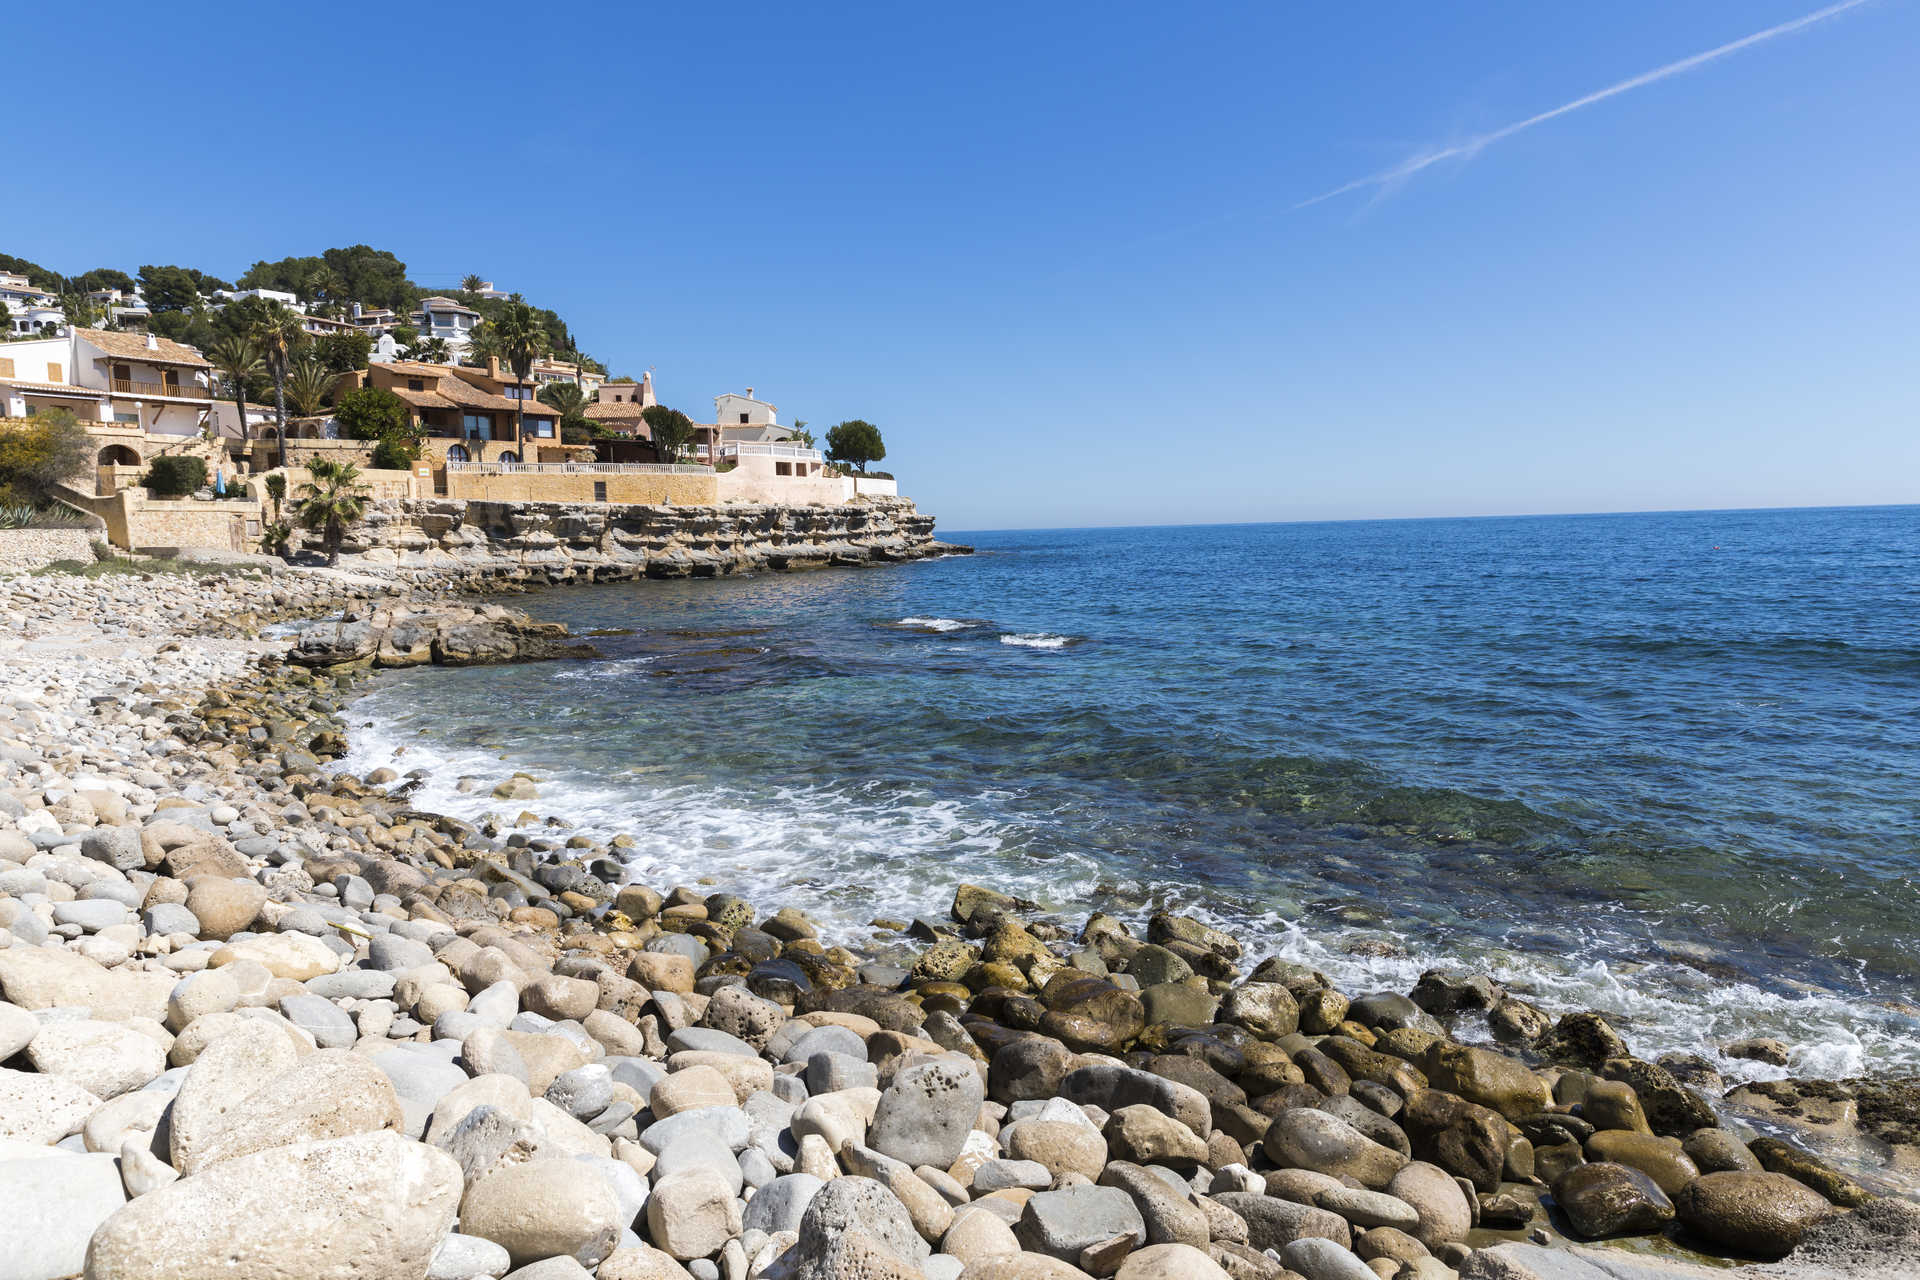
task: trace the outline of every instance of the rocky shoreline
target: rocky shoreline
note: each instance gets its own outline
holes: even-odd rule
[[[344,573],[0,579],[0,1205],[0,1279],[312,1276],[643,1280],[1529,1280],[1751,1275],[1912,1275],[1920,1265],[1920,1209],[1796,1141],[1826,1134],[1914,1164],[1913,1093],[1892,1082],[1801,1082],[1728,1090],[1700,1060],[1643,1061],[1598,1014],[1546,1015],[1483,975],[1428,973],[1411,992],[1342,992],[1302,965],[1249,959],[1250,944],[1184,917],[1064,919],[982,886],[957,885],[948,918],[907,921],[856,951],[781,903],[747,903],[719,886],[630,884],[618,839],[599,845],[538,810],[537,778],[491,779],[500,815],[476,825],[411,807],[415,777],[342,772],[350,699],[374,667],[589,657],[563,629],[445,595],[464,575],[425,585]],[[269,622],[328,616],[296,638],[260,636]]]
[[[445,499],[393,499],[372,503],[365,519],[353,527],[344,548],[349,563],[443,587],[455,581],[489,591],[508,583],[538,585],[777,572],[898,563],[972,551],[969,547],[941,542],[934,537],[935,519],[904,498],[873,498],[835,506],[656,506]]]

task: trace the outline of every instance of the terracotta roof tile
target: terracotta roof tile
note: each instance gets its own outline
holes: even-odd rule
[[[154,350],[147,347],[147,334],[105,330],[83,329],[78,334],[79,339],[114,357],[158,364],[171,364],[210,367],[210,363],[195,348],[157,336]]]

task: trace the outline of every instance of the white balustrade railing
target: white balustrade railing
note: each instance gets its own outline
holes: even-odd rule
[[[688,464],[571,462],[563,463],[486,462],[449,460],[445,465],[449,472],[478,475],[557,474],[710,474],[712,469],[708,466]]]

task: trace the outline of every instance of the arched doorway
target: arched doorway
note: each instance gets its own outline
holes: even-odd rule
[[[469,453],[463,444],[453,444],[446,451],[446,461],[463,463],[469,461]]]
[[[269,426],[263,429],[260,436],[259,457],[253,469],[259,471],[271,470],[284,464],[284,452],[278,428]]]
[[[503,464],[515,464],[519,462],[518,455],[514,452],[508,451],[503,453],[499,456],[498,461]]]
[[[99,451],[96,461],[96,494],[107,495],[137,483],[141,459],[135,450],[123,444],[108,444]]]

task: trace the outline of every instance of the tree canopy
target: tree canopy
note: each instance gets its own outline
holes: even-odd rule
[[[648,428],[659,461],[671,463],[679,461],[693,441],[694,425],[685,413],[656,403],[642,411],[642,418]]]
[[[0,271],[24,276],[37,288],[57,293],[62,287],[62,278],[60,274],[29,260],[6,254],[0,254]]]
[[[361,387],[340,397],[333,415],[349,438],[366,441],[380,440],[392,437],[409,437],[411,433],[408,408],[405,402],[390,390],[378,387]]]
[[[196,269],[172,265],[149,265],[139,267],[138,278],[149,308],[156,313],[188,310],[200,299],[210,295],[215,291],[232,287],[226,281]]]
[[[849,463],[864,472],[870,463],[884,459],[886,451],[879,429],[871,423],[858,419],[844,421],[829,429],[826,436],[828,458],[834,461]]]

